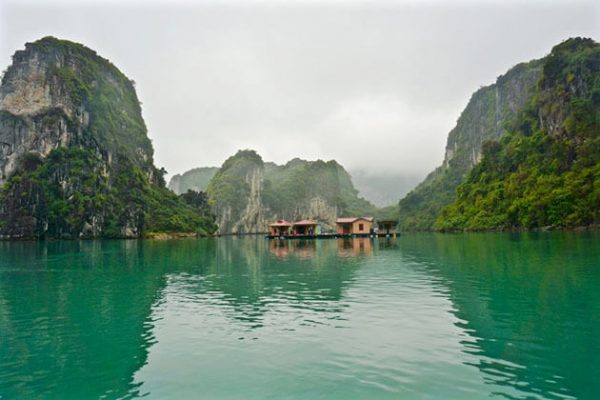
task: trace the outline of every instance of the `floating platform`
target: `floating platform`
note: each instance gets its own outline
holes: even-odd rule
[[[390,233],[367,233],[363,234],[327,234],[305,235],[283,235],[279,236],[275,235],[265,235],[265,239],[272,240],[279,240],[302,239],[333,239],[366,238],[393,238],[394,235]],[[397,232],[396,236],[400,236]]]

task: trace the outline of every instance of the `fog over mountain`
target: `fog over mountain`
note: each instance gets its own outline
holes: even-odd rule
[[[398,200],[403,197],[419,183],[423,180],[423,175],[412,175],[400,172],[393,173],[380,172],[378,171],[374,172],[366,170],[358,169],[348,171],[352,177],[352,182],[361,195],[377,206],[382,207],[397,204]]]
[[[155,150],[155,161],[172,175],[200,166],[217,165],[239,149],[254,148],[266,159],[281,163],[292,158],[336,160],[355,174],[356,185],[368,192],[370,186],[387,186],[387,177],[396,177],[402,193],[442,162],[446,138],[473,92],[519,62],[544,56],[553,45],[570,36],[600,37],[600,7],[596,1],[514,2],[375,1],[371,2],[262,1],[238,2],[181,1],[177,2],[21,1],[4,0],[0,5],[0,63],[3,69],[10,64],[10,55],[24,43],[49,35],[85,43],[118,64],[127,75],[136,81],[143,112]],[[388,199],[372,199],[380,204],[389,203]],[[368,177],[384,176],[378,182]]]

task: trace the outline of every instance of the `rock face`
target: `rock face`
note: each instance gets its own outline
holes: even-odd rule
[[[219,169],[216,167],[202,167],[200,168],[195,168],[184,173],[175,175],[169,180],[168,188],[177,194],[182,194],[190,190],[198,192],[204,192],[207,190],[209,182]]]
[[[25,45],[25,50],[17,51],[10,66],[3,77],[0,89],[0,238],[69,237],[138,237],[146,230],[165,229],[165,221],[180,211],[194,220],[190,210],[165,189],[162,174],[153,164],[153,152],[133,83],[111,63],[83,45],[49,37]],[[152,208],[160,204],[165,208],[156,214]]]
[[[520,64],[514,67],[504,75],[500,76],[494,84],[480,89],[474,94],[458,120],[455,128],[448,135],[443,168],[450,168],[453,159],[452,167],[458,167],[464,169],[463,173],[478,163],[481,159],[481,151],[482,145],[485,141],[497,139],[505,132],[506,124],[516,117],[518,113],[530,98],[541,73],[541,60],[536,60],[531,62]]]
[[[519,64],[497,79],[495,83],[489,86],[483,87],[474,93],[448,137],[443,164],[427,176],[425,180],[400,201],[400,227],[405,230],[424,230],[431,229],[441,209],[454,200],[456,188],[463,182],[467,173],[481,160],[482,146],[486,141],[498,139],[506,131],[506,127],[515,119],[520,111],[530,100],[541,74],[542,60],[535,60],[530,62]]]
[[[320,222],[325,231],[335,228],[335,218],[344,215],[372,215],[376,208],[366,200],[359,198],[346,171],[334,161],[325,162],[317,161],[312,162],[295,159],[282,166],[271,163],[264,163],[261,157],[252,150],[243,150],[226,160],[209,184],[208,190],[209,200],[216,215],[220,234],[263,233],[268,230],[268,223],[280,219],[294,220],[305,219],[313,219]]]
[[[575,227],[599,225],[600,219],[600,44],[586,38],[572,38],[554,47],[550,55],[543,59],[542,74],[530,102],[523,108],[507,133],[498,141],[484,143],[482,160],[469,174],[457,193],[456,200],[442,211],[435,224],[435,229],[448,230],[524,229],[559,227]]]

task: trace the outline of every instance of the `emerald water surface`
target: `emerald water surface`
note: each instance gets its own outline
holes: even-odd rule
[[[168,241],[0,242],[0,399],[178,398],[231,399],[478,399],[491,397],[514,399],[600,399],[600,235],[596,233],[546,233],[542,234],[405,235],[396,240],[310,241],[267,241],[258,237]]]

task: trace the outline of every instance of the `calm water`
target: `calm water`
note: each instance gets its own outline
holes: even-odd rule
[[[600,399],[600,233],[554,233],[550,234],[408,235],[393,241],[357,241],[269,242],[261,238],[166,241],[122,241],[22,243],[0,243],[0,399],[178,398],[229,399],[477,399],[490,397],[516,399]]]

